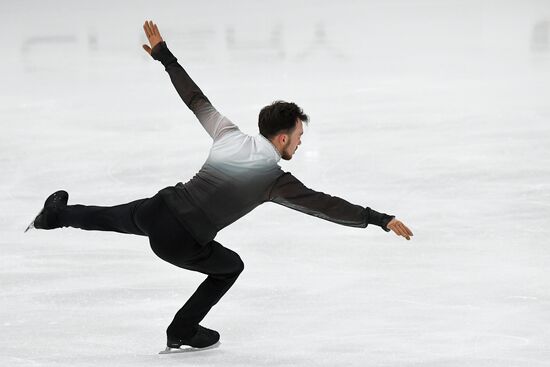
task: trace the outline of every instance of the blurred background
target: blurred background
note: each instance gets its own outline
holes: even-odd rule
[[[219,365],[404,366],[539,366],[550,359],[548,323],[550,319],[548,224],[550,208],[550,2],[541,0],[513,1],[241,1],[146,1],[1,1],[0,166],[0,244],[1,248],[0,363],[11,366],[120,365]],[[217,240],[240,254],[247,266],[237,283],[205,319],[204,325],[221,331],[220,349],[158,357],[165,342],[164,328],[205,276],[173,267],[154,256],[143,237],[69,229],[22,233],[50,193],[62,188],[70,192],[69,204],[115,205],[154,195],[159,189],[191,178],[206,160],[211,140],[174,90],[163,67],[141,49],[146,40],[142,27],[145,20],[153,20],[173,53],[216,107],[247,133],[257,135],[257,118],[260,108],[278,99],[296,102],[311,117],[297,156],[280,164],[310,187],[398,217],[415,235],[410,242],[371,225],[365,230],[338,226],[268,202],[220,233]]]

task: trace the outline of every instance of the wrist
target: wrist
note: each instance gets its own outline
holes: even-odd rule
[[[367,223],[376,225],[381,227],[384,231],[388,232],[391,230],[387,228],[388,223],[395,218],[395,216],[386,214],[384,213],[378,212],[368,207],[366,208],[367,212]]]
[[[165,41],[163,41],[158,43],[153,47],[151,51],[151,55],[154,59],[159,61],[165,66],[166,66],[174,62],[177,62],[177,58],[171,53],[167,46]]]

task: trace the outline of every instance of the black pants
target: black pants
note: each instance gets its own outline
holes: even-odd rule
[[[77,205],[69,205],[59,214],[60,224],[64,227],[72,227],[88,230],[110,231],[148,236],[151,247],[154,253],[162,259],[179,267],[209,275],[177,313],[167,330],[168,337],[177,338],[183,338],[191,336],[196,332],[198,324],[210,310],[230,288],[244,268],[244,264],[238,254],[224,247],[216,241],[212,241],[203,246],[199,245],[171,213],[161,197],[156,195],[151,198],[138,200],[125,204],[109,207]]]

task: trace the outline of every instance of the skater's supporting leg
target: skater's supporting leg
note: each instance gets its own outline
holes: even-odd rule
[[[187,229],[174,216],[158,194],[146,200],[135,209],[134,224],[148,235],[153,252],[162,259],[179,267],[208,274],[208,276],[182,308],[177,313],[167,331],[169,345],[188,344],[187,340],[196,345],[209,345],[218,340],[219,336],[217,332],[203,328],[199,328],[199,323],[209,311],[231,287],[244,268],[244,265],[238,254],[224,247],[216,241],[212,241],[203,246],[196,242]],[[127,208],[118,208],[127,219],[131,202]],[[109,217],[119,217],[113,213],[119,213],[111,207],[107,212]],[[113,219],[109,219],[108,224],[112,226]],[[84,210],[80,215],[88,214]],[[98,218],[94,218],[92,222],[97,222]],[[106,224],[102,224],[100,228],[105,228]]]
[[[184,338],[194,333],[197,329],[199,323],[209,311],[231,287],[245,267],[238,254],[213,240],[204,246],[199,245],[184,227],[172,214],[162,200],[156,200],[152,198],[150,202],[145,203],[139,213],[146,212],[149,206],[156,214],[153,220],[149,221],[147,230],[151,246],[156,255],[168,262],[179,267],[204,273],[208,276],[185,304],[177,313],[167,331],[168,337],[179,337]],[[139,224],[141,214],[137,216]]]
[[[145,231],[136,224],[136,216],[141,205],[151,199],[141,199],[129,203],[110,207],[78,205],[69,205],[59,213],[59,218],[61,226],[66,227],[72,227],[87,230],[112,231],[116,232],[140,235],[148,235]]]
[[[224,247],[216,241],[212,241],[204,247],[204,256],[190,263],[177,265],[187,269],[197,271],[208,274],[208,276],[180,310],[176,314],[167,331],[169,337],[173,336],[184,337],[188,334],[193,333],[200,322],[210,310],[232,286],[244,268],[244,264],[238,254]]]

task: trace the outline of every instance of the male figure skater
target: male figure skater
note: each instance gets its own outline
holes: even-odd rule
[[[246,214],[262,203],[271,201],[308,214],[343,225],[364,228],[370,223],[379,226],[387,232],[392,231],[408,240],[414,235],[405,225],[394,217],[308,188],[289,172],[284,172],[278,164],[280,159],[290,160],[301,143],[303,124],[308,122],[308,116],[294,103],[277,101],[263,108],[259,115],[259,134],[255,136],[245,134],[227,118],[218,112],[178,62],[163,40],[157,26],[151,21],[145,21],[143,28],[150,44],[142,47],[155,59],[162,63],[180,97],[198,119],[213,141],[208,158],[198,173],[186,183],[164,188],[152,197],[110,207],[75,205],[67,205],[69,194],[61,189],[48,197],[43,208],[30,226],[41,229],[72,227],[87,230],[112,231],[147,236],[154,253],[164,260],[179,267],[208,274],[207,278],[177,313],[167,329],[167,349],[187,346],[203,348],[217,344],[219,333],[198,324],[234,283],[244,267],[239,255],[214,240],[217,232]]]

